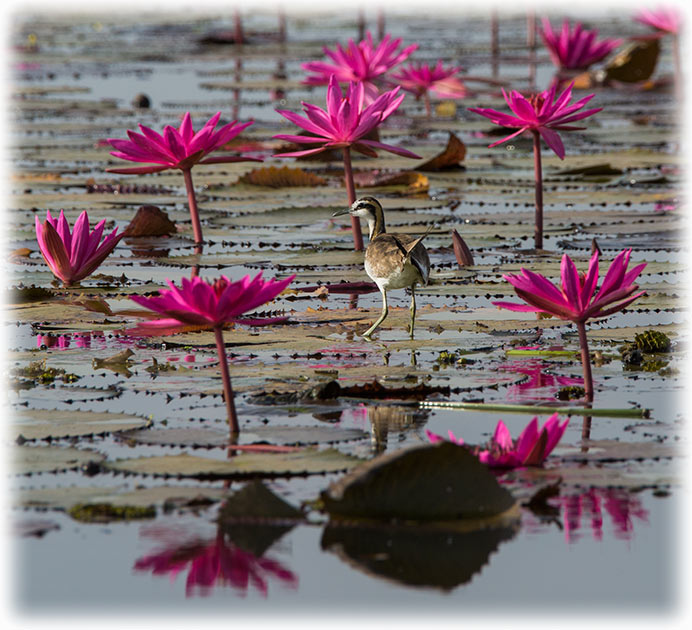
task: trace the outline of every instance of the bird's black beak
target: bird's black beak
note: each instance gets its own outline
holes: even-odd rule
[[[335,212],[334,212],[332,216],[335,217],[344,215],[350,213],[350,208],[346,208],[348,209],[342,209]]]

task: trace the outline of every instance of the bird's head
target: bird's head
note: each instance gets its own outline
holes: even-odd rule
[[[368,196],[356,200],[349,208],[336,211],[333,215],[334,217],[349,214],[353,216],[360,217],[370,221],[370,220],[374,221],[378,213],[382,213],[382,205],[373,197]]]

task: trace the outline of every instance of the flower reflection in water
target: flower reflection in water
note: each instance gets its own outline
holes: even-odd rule
[[[643,506],[639,498],[626,489],[620,488],[603,488],[593,487],[580,493],[564,494],[553,498],[540,513],[535,513],[539,521],[534,520],[534,516],[529,512],[524,513],[524,526],[533,533],[541,533],[546,523],[557,523],[559,528],[564,531],[565,542],[573,544],[581,540],[590,529],[592,538],[596,541],[602,541],[604,534],[604,522],[609,519],[614,537],[619,540],[631,540],[634,535],[635,519],[647,524],[649,513]]]
[[[603,536],[603,510],[608,514],[612,523],[614,535],[617,539],[628,540],[632,538],[634,528],[633,517],[648,523],[648,511],[644,509],[639,499],[626,490],[615,488],[592,488],[582,494],[561,496],[559,501],[563,516],[565,538],[568,543],[573,543],[581,537],[580,529],[583,523],[590,526],[593,538],[600,541]]]
[[[499,371],[523,374],[529,377],[522,382],[508,387],[507,396],[509,400],[527,400],[553,399],[560,388],[567,386],[584,386],[583,378],[554,375],[546,371],[554,366],[538,358],[499,365]]]
[[[182,571],[187,571],[186,596],[191,597],[197,594],[204,596],[210,595],[215,586],[229,586],[245,596],[251,586],[266,597],[268,593],[268,580],[275,577],[287,586],[295,588],[298,584],[298,577],[279,562],[269,558],[259,557],[229,541],[221,531],[215,540],[196,540],[179,546],[169,547],[160,552],[142,557],[135,562],[134,569],[138,571],[150,571],[155,575],[169,574],[172,582]]]
[[[86,333],[61,335],[39,334],[36,337],[36,344],[38,349],[57,348],[61,350],[69,348],[73,340],[76,348],[91,348],[92,336],[105,343],[103,333],[95,332],[97,333]]]

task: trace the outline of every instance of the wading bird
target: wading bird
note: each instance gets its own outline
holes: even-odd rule
[[[430,231],[417,238],[406,235],[397,235],[386,233],[383,207],[374,197],[364,197],[357,200],[347,209],[337,211],[332,216],[349,215],[366,219],[369,229],[369,243],[366,249],[364,263],[366,273],[377,285],[382,295],[383,301],[382,313],[377,320],[362,336],[369,339],[371,335],[388,315],[387,291],[410,287],[412,297],[410,309],[411,317],[408,331],[413,339],[416,309],[415,284],[427,285],[429,277],[430,263],[427,251],[421,242]]]

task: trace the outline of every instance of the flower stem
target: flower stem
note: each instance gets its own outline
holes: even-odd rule
[[[578,331],[581,350],[581,358],[583,369],[585,393],[586,402],[592,403],[594,392],[588,344],[585,323],[583,322],[576,322],[576,324]]]
[[[430,97],[429,93],[426,91],[424,94],[424,101],[426,112],[427,117],[429,120],[432,116],[432,109]]]
[[[192,222],[194,238],[196,244],[203,243],[203,238],[201,226],[192,177],[191,173],[191,169],[182,169],[183,174],[188,197],[189,210],[190,212]]]
[[[347,146],[343,148],[344,173],[344,177],[347,193],[349,207],[356,201],[355,188],[353,178],[353,174],[351,162],[350,147]],[[358,217],[351,216],[351,220],[355,251],[363,251],[363,239],[360,225],[360,221]]]
[[[534,165],[535,175],[535,232],[534,237],[536,249],[543,249],[543,195],[540,135],[538,131],[532,129],[533,137]]]
[[[222,332],[222,328],[218,325],[214,330],[216,343],[224,390],[224,395],[227,411],[227,417],[230,427],[232,435],[239,433],[239,426],[234,401],[234,395],[231,384]]]

